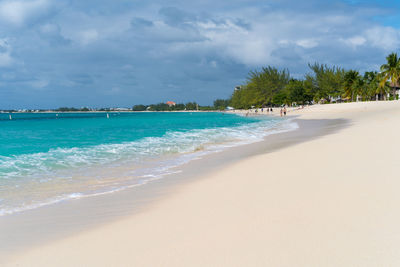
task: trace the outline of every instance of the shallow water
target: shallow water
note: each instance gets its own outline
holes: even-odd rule
[[[296,124],[288,120],[261,116],[257,117],[243,117],[238,115],[209,112],[159,113],[146,112],[142,113],[109,113],[109,119],[106,113],[48,113],[34,114],[30,113],[12,114],[12,121],[7,114],[0,114],[0,216],[38,207],[68,199],[78,198],[113,192],[129,187],[139,186],[153,180],[162,178],[174,171],[179,171],[179,166],[197,158],[233,146],[260,141],[267,135],[275,132],[286,131],[296,128]]]

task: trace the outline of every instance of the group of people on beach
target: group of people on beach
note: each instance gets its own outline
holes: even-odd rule
[[[273,112],[273,108],[261,108],[260,111],[262,113],[264,113],[265,110],[267,113],[271,112],[271,113]],[[249,115],[251,111],[252,110],[248,111],[247,111],[245,115],[246,117],[249,116]],[[257,107],[254,111],[255,114],[257,114],[259,109]]]
[[[287,111],[286,107],[284,107],[280,109],[280,115],[281,117],[286,116],[287,112]],[[271,113],[273,112],[273,108],[262,108],[260,109],[261,113],[264,113],[265,110],[267,113],[271,112]],[[255,109],[254,112],[256,114],[258,113],[258,109]],[[245,115],[246,116],[248,116],[250,114],[249,110]]]
[[[265,111],[268,115],[271,111],[271,116],[273,112],[273,108],[271,107],[265,107],[265,106],[261,108],[254,108],[254,106],[250,109],[246,110],[246,113],[244,113],[246,117],[252,114],[253,113],[257,116],[259,112],[265,114]],[[286,107],[287,106],[281,106],[280,111],[280,116],[283,117],[287,115],[288,111]],[[305,107],[304,105],[299,105],[301,106],[297,106],[297,108],[293,108],[293,106],[290,110],[290,112],[302,109],[306,108]],[[233,110],[233,112],[238,112],[235,110]],[[259,115],[261,115],[260,113]]]
[[[266,112],[273,112],[273,109],[271,108],[261,108],[261,112],[263,113],[265,109]],[[258,109],[256,109],[255,111],[257,114],[258,110]]]
[[[280,109],[280,114],[281,118],[282,116],[286,116],[287,111],[286,108],[287,107],[284,107]]]

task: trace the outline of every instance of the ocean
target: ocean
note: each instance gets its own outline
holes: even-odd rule
[[[297,125],[290,120],[264,116],[248,117],[217,112],[177,112],[93,113],[13,113],[10,121],[9,113],[0,114],[0,216],[11,214],[67,200],[111,193],[135,186],[141,186],[151,181],[169,177],[167,176],[179,171],[179,167],[186,163],[230,147],[261,141],[266,135],[295,129]]]

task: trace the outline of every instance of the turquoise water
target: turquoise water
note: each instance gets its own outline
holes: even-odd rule
[[[177,167],[189,161],[234,145],[249,143],[261,140],[264,136],[273,132],[292,129],[293,125],[284,120],[262,117],[245,117],[232,114],[214,113],[158,113],[147,112],[143,113],[107,113],[92,113],[28,113],[12,114],[11,120],[8,114],[0,114],[0,215],[3,215],[34,208],[72,198],[77,198],[117,191],[127,187],[138,186],[177,171]]]

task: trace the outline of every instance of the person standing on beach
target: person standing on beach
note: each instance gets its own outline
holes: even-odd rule
[[[280,115],[282,118],[283,114],[283,111],[281,107],[280,111]]]
[[[285,106],[283,110],[284,116],[286,116],[287,111]]]

